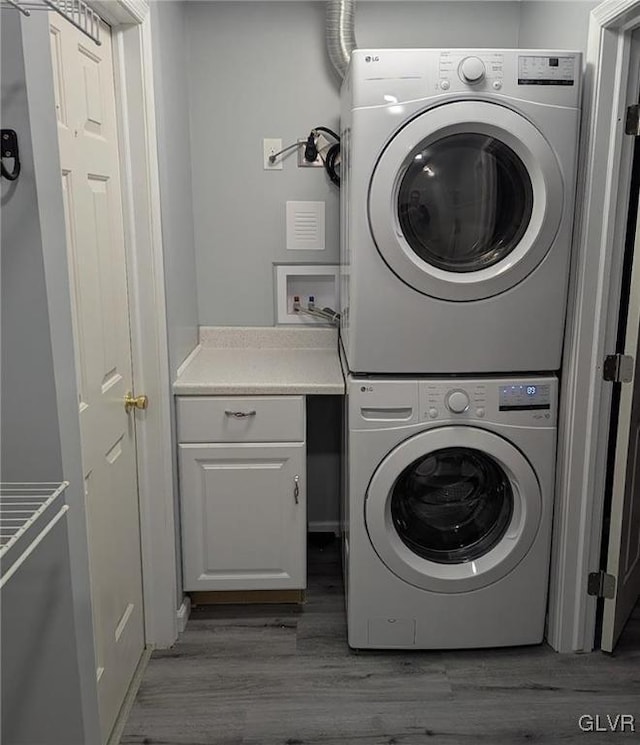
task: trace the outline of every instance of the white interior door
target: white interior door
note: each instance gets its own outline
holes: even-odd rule
[[[615,577],[615,594],[613,598],[605,599],[601,645],[603,651],[612,651],[640,595],[640,352],[639,344],[640,318],[640,220],[637,220],[624,353],[633,357],[635,364],[633,382],[622,385],[621,391],[615,449],[607,572]]]
[[[56,13],[50,13],[51,42],[70,273],[85,487],[100,717],[103,742],[108,739],[144,647],[140,536],[136,463],[134,414],[125,412],[124,397],[131,390],[132,375],[127,288],[111,42],[108,26],[101,28],[102,46],[98,46]]]

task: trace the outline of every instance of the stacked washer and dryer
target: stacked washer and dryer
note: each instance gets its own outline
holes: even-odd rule
[[[577,52],[538,50],[423,50],[354,50],[342,90],[341,351],[347,372],[345,493],[343,503],[343,552],[349,645],[355,648],[454,648],[533,644],[543,640],[547,597],[555,473],[558,382],[566,311],[574,201],[582,55]]]

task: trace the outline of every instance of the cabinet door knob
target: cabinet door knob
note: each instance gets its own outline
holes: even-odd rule
[[[144,410],[148,408],[148,397],[145,395],[141,395],[134,397],[131,392],[127,392],[124,401],[124,405],[126,413],[128,413],[133,409],[140,409]]]
[[[256,415],[256,410],[251,410],[246,412],[242,411],[237,411],[225,410],[225,415],[229,417],[242,418],[252,417]]]
[[[294,477],[294,490],[293,492],[296,505],[299,504],[299,476],[297,475],[295,476]]]

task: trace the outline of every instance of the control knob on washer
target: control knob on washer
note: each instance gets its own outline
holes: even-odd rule
[[[464,391],[458,390],[453,390],[447,396],[446,401],[446,405],[449,410],[454,413],[462,413],[467,410],[469,403],[469,397]]]
[[[484,79],[485,75],[485,66],[481,59],[475,56],[471,56],[463,59],[459,67],[459,72],[462,80],[471,84],[478,83]]]

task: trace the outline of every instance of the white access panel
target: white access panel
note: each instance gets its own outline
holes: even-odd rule
[[[286,206],[286,250],[325,250],[325,201],[287,201]]]

